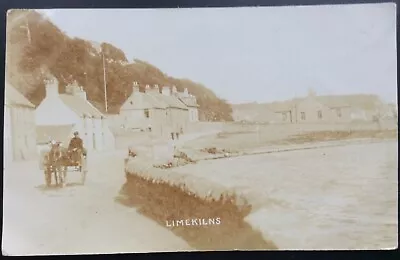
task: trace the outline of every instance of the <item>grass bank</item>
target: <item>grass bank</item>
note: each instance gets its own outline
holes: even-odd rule
[[[262,250],[277,249],[277,246],[273,242],[265,240],[260,232],[253,229],[244,219],[252,211],[252,206],[245,202],[238,200],[236,194],[221,194],[220,198],[211,197],[202,197],[192,192],[183,184],[173,184],[163,180],[146,177],[136,174],[128,173],[127,180],[120,192],[122,196],[119,201],[127,206],[133,207],[137,207],[140,213],[154,220],[166,228],[166,220],[170,223],[175,220],[203,219],[213,219],[220,218],[222,222],[218,225],[197,225],[169,227],[173,233],[182,238],[191,246],[199,250],[221,250],[244,249]]]

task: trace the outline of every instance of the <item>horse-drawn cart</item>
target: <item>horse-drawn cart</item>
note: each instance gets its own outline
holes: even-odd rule
[[[86,152],[75,149],[73,151],[69,151],[65,148],[61,147],[52,148],[47,150],[42,151],[41,154],[40,169],[44,171],[45,180],[46,186],[50,187],[52,183],[53,175],[54,177],[54,181],[56,186],[64,187],[67,183],[67,172],[81,172],[81,184],[84,185],[86,179],[87,171],[87,157]]]

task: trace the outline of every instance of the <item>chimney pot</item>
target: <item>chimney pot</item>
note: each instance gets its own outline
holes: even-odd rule
[[[165,85],[162,89],[162,94],[168,96],[172,95],[171,94],[171,90],[170,87],[166,86]]]
[[[150,85],[147,84],[145,87],[145,93],[147,93],[151,90]]]
[[[139,86],[138,82],[134,81],[133,83],[133,87],[131,88],[133,88],[133,92],[139,92]]]
[[[189,97],[188,89],[186,88],[184,88],[183,96],[185,97]]]
[[[45,80],[46,86],[46,97],[51,97],[58,96],[59,94],[58,87],[59,83],[57,79],[52,75],[49,75],[47,79]]]

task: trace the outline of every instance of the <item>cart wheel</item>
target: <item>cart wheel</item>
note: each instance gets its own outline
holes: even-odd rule
[[[86,180],[87,171],[82,171],[82,175],[81,184],[84,185]]]
[[[46,187],[50,187],[51,185],[51,172],[47,170],[44,171],[45,179]]]
[[[65,187],[65,180],[64,167],[61,167],[57,169],[57,173],[59,185],[61,188]]]
[[[67,183],[67,167],[64,167],[62,173],[63,178],[62,176],[63,181],[65,187]]]

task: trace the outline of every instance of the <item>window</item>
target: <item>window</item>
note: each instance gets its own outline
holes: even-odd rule
[[[342,113],[340,108],[338,108],[337,110],[336,108],[336,113],[338,117],[342,117]]]
[[[25,141],[25,143],[26,147],[30,147],[28,139],[28,137],[26,134],[24,137]]]
[[[322,112],[320,109],[317,113],[318,117],[318,119],[322,119]]]
[[[150,114],[149,109],[145,109],[144,112],[145,117],[148,118],[150,117]]]
[[[301,112],[301,120],[306,120],[306,116],[305,112]]]

